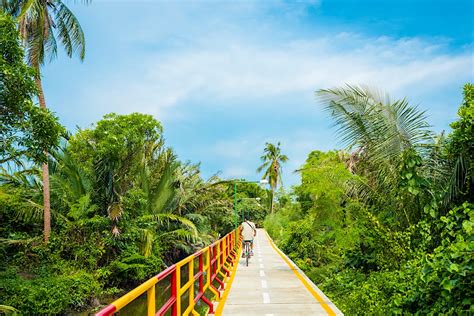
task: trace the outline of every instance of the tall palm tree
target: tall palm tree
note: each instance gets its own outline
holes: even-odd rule
[[[57,56],[57,39],[60,41],[68,56],[78,55],[82,62],[85,55],[85,39],[83,31],[77,19],[67,6],[60,0],[2,0],[0,4],[3,10],[17,18],[19,31],[25,45],[28,62],[37,72],[35,80],[38,92],[39,103],[41,108],[46,108],[46,104],[42,84],[40,71],[46,60],[51,61]],[[51,229],[50,194],[49,185],[49,173],[48,164],[46,161],[42,166],[43,191],[44,213],[44,241],[48,242]],[[46,156],[49,154],[45,151]],[[90,1],[85,0],[86,3]]]
[[[270,185],[271,191],[271,213],[273,213],[274,205],[274,193],[277,185],[282,183],[281,177],[282,171],[282,163],[288,162],[288,156],[281,154],[280,142],[278,142],[276,146],[274,144],[266,142],[265,146],[264,153],[261,157],[262,165],[258,167],[257,172],[259,173],[265,169],[262,179],[267,179]]]

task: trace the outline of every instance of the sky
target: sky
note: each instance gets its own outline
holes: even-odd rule
[[[167,145],[173,147],[180,160],[200,163],[204,178],[219,173],[222,178],[243,178],[254,181],[262,176],[256,173],[265,142],[281,142],[282,151],[291,159],[284,165],[283,184],[287,187],[299,183],[299,175],[295,173],[312,150],[342,149],[328,115],[313,93],[319,89],[337,87],[347,84],[361,84],[383,90],[395,98],[407,97],[410,103],[425,111],[434,131],[449,130],[449,123],[456,119],[463,84],[474,80],[473,33],[473,0],[396,0],[220,1],[215,0],[185,1],[94,0],[89,4],[67,2],[79,20],[86,35],[86,59],[81,63],[77,58],[69,59],[63,54],[43,68],[45,97],[48,105],[70,131],[89,127],[110,112],[122,114],[139,112],[151,114],[163,124]]]

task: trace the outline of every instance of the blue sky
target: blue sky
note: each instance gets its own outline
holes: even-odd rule
[[[59,58],[44,68],[44,87],[48,105],[72,132],[77,126],[85,128],[109,112],[123,113],[140,112],[152,114],[164,125],[167,143],[174,148],[181,160],[201,162],[204,177],[220,172],[223,178],[257,179],[256,170],[265,141],[281,141],[283,150],[291,159],[285,167],[283,182],[287,186],[298,183],[298,176],[292,172],[301,165],[310,151],[340,148],[328,117],[313,95],[316,89],[352,84],[367,84],[384,90],[394,97],[408,97],[412,103],[427,111],[434,131],[445,130],[455,118],[463,83],[473,80],[473,1],[455,0],[386,0],[355,1],[343,0],[288,1],[95,1],[88,5],[70,4],[86,32],[87,46],[86,58],[83,63],[60,54]]]

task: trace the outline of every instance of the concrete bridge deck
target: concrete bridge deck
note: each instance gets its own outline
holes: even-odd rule
[[[248,268],[245,264],[245,259],[241,258],[238,264],[236,274],[228,292],[224,294],[222,302],[224,306],[222,315],[243,315],[247,316],[256,315],[272,316],[283,315],[342,315],[335,305],[313,284],[295,264],[275,246],[265,230],[259,228],[255,240],[254,255],[250,260]]]

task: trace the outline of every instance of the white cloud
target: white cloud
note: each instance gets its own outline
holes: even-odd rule
[[[443,52],[443,43],[431,43],[416,38],[394,39],[386,37],[365,37],[359,34],[342,33],[322,38],[301,40],[267,46],[255,42],[235,41],[230,43],[213,41],[201,43],[194,48],[176,51],[172,50],[152,54],[141,62],[138,68],[145,73],[132,79],[128,77],[103,81],[107,88],[100,84],[96,86],[95,97],[99,94],[103,100],[113,100],[114,106],[125,110],[130,108],[155,114],[170,113],[172,107],[191,99],[236,100],[253,100],[257,98],[276,97],[291,93],[312,93],[315,89],[335,86],[347,83],[365,83],[381,87],[393,93],[404,94],[421,89],[433,89],[463,78],[467,80],[473,76],[472,70],[473,60],[469,51],[452,55]],[[115,82],[111,89],[110,82]]]
[[[367,37],[360,34],[340,33],[314,39],[304,39],[270,44],[230,37],[229,41],[213,36],[206,40],[200,40],[189,47],[149,53],[135,68],[123,71],[121,75],[109,74],[110,78],[103,78],[102,83],[92,82],[86,97],[91,99],[90,104],[102,104],[105,112],[113,111],[121,113],[136,111],[150,113],[169,123],[175,121],[178,116],[192,115],[209,104],[214,105],[240,107],[242,111],[258,111],[258,107],[274,106],[271,101],[293,95],[312,95],[316,89],[338,86],[348,83],[361,83],[383,88],[392,95],[401,96],[428,95],[431,91],[451,87],[461,80],[466,81],[472,78],[473,58],[469,51],[452,54],[445,53],[445,41],[432,42],[416,38]],[[333,136],[321,137],[322,130],[310,132],[307,125],[305,131],[297,131],[292,125],[291,130],[284,130],[272,140],[266,138],[262,135],[246,135],[244,130],[240,136],[230,135],[231,139],[207,140],[200,146],[203,158],[211,154],[214,162],[220,159],[225,163],[208,167],[213,172],[222,168],[222,177],[256,177],[255,171],[265,141],[282,141],[286,153],[291,157],[285,169],[285,176],[291,184],[297,182],[298,176],[291,172],[301,166],[309,152],[315,148],[326,149],[334,148]]]
[[[111,6],[108,0],[90,6],[76,5],[74,9],[86,32],[88,43],[88,55],[84,64],[77,65],[64,58],[48,66],[50,72],[45,71],[45,86],[48,102],[72,128],[77,124],[84,126],[108,112],[142,112],[154,115],[164,123],[166,135],[183,160],[202,161],[203,170],[208,176],[221,169],[222,176],[257,178],[255,171],[265,141],[281,141],[284,151],[290,158],[285,171],[285,184],[297,182],[292,171],[301,165],[310,151],[317,148],[326,150],[337,146],[333,133],[314,100],[314,90],[351,83],[367,84],[382,88],[395,97],[408,96],[415,104],[422,103],[422,108],[427,109],[438,129],[454,118],[460,95],[460,85],[474,77],[472,45],[452,51],[449,38],[395,38],[336,30],[352,30],[363,22],[347,25],[342,23],[326,24],[322,21],[313,21],[308,9],[319,5],[320,1],[204,1],[125,1]],[[384,34],[384,28],[371,33]]]

